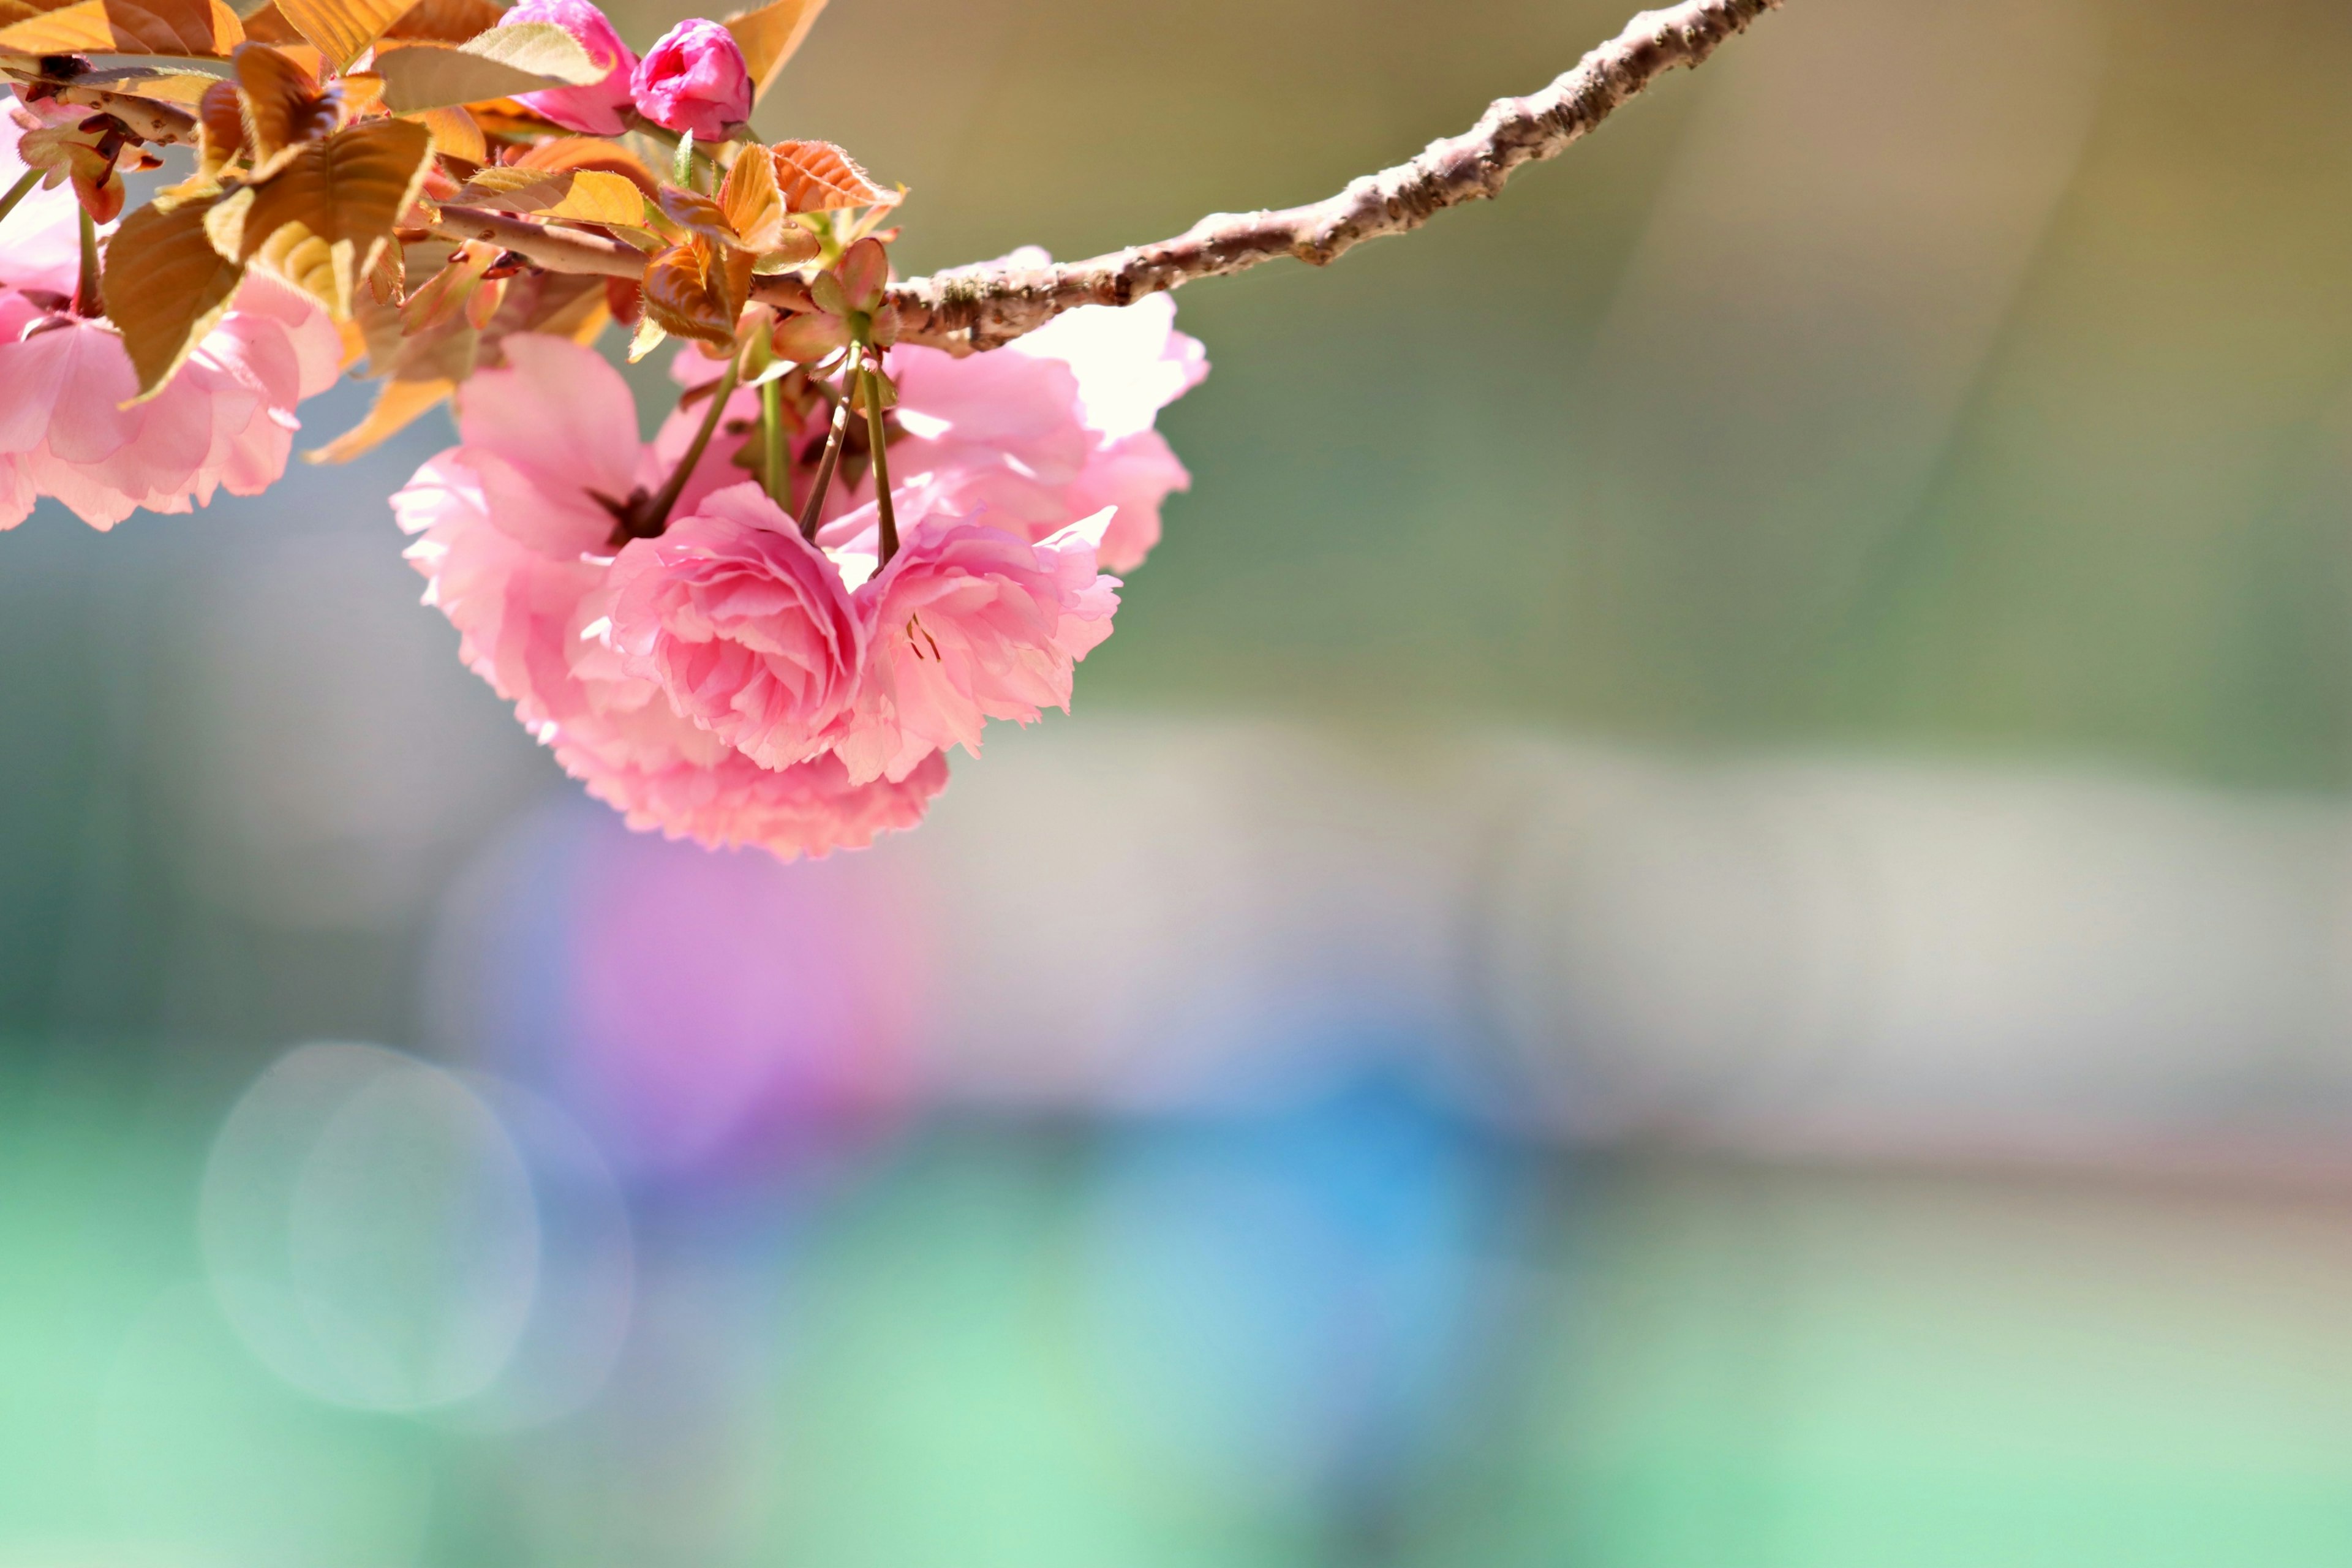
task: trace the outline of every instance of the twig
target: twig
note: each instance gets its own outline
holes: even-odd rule
[[[1675,66],[1695,67],[1781,0],[1685,0],[1683,4],[1638,15],[1616,38],[1596,48],[1544,90],[1527,98],[1497,100],[1467,133],[1436,142],[1409,163],[1356,180],[1325,201],[1279,211],[1210,216],[1176,238],[1080,261],[1024,269],[988,263],[906,281],[890,291],[900,314],[902,338],[967,350],[992,349],[1036,329],[1065,310],[1090,304],[1121,305],[1198,279],[1233,274],[1286,255],[1322,267],[1364,240],[1412,231],[1446,206],[1496,195],[1520,164],[1555,156]]]
[[[1211,215],[1175,238],[1079,261],[1030,268],[987,262],[900,282],[888,294],[899,315],[899,339],[965,353],[999,347],[1082,305],[1119,305],[1203,278],[1230,275],[1286,256],[1322,267],[1364,240],[1411,232],[1448,206],[1496,195],[1519,165],[1557,156],[1672,68],[1695,67],[1781,0],[1685,0],[1668,8],[1639,14],[1615,38],[1590,52],[1576,67],[1531,97],[1497,100],[1467,132],[1433,142],[1412,161],[1357,180],[1325,201],[1277,211]],[[620,241],[474,208],[446,207],[437,226],[446,235],[496,242],[552,270],[638,277],[645,268],[644,253]],[[796,279],[755,279],[751,297],[789,305],[796,295]]]
[[[552,271],[638,279],[644,275],[647,254],[617,239],[579,229],[558,228],[525,218],[483,209],[455,205],[441,207],[434,231],[448,239],[479,239],[515,252]]]

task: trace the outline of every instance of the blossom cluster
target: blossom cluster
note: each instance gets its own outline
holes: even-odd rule
[[[91,526],[108,529],[139,509],[177,514],[207,503],[221,487],[236,495],[257,495],[281,476],[292,447],[296,404],[332,384],[342,357],[342,340],[325,310],[275,276],[256,272],[243,280],[227,311],[194,345],[178,374],[154,397],[132,405],[139,384],[120,333],[94,310],[78,306],[78,206],[72,194],[63,189],[28,189],[0,222],[0,530],[23,522],[39,496],[56,497]],[[27,173],[16,149],[28,126],[0,115],[0,190],[15,186]]]
[[[1074,311],[1007,349],[975,354],[950,335],[903,342],[888,252],[904,189],[883,186],[833,142],[757,140],[750,116],[820,6],[794,0],[677,25],[640,58],[591,0],[282,1],[236,13],[211,0],[147,0],[0,18],[0,72],[15,93],[0,122],[0,529],[53,496],[96,527],[259,491],[284,472],[300,404],[362,361],[383,387],[368,419],[317,455],[349,458],[454,395],[460,443],[426,462],[392,504],[461,652],[570,772],[642,829],[789,857],[858,846],[919,820],[946,782],[949,750],[980,751],[986,724],[1069,707],[1074,667],[1109,634],[1121,580],[1157,543],[1163,500],[1190,480],[1153,422],[1206,368],[1167,300]],[[633,363],[675,336],[678,406],[648,443],[623,375],[593,345],[608,323],[629,329]],[[124,174],[163,169],[175,150],[194,156],[135,208]]]
[[[1171,304],[1161,297],[1128,308],[1076,310],[1009,351],[968,358],[903,345],[886,357],[898,394],[891,493],[900,547],[877,571],[880,504],[873,469],[806,531],[717,443],[696,460],[662,532],[617,543],[611,501],[664,482],[712,411],[688,405],[643,444],[626,384],[600,355],[551,336],[510,339],[505,368],[478,374],[459,394],[459,444],[427,461],[393,502],[429,594],[462,635],[461,652],[571,773],[636,826],[715,846],[757,845],[785,856],[866,845],[877,832],[913,826],[947,781],[946,751],[979,752],[987,720],[1029,721],[1070,700],[1074,665],[1109,634],[1119,581],[1158,542],[1160,503],[1189,479],[1150,420],[1206,372],[1198,343],[1173,330]],[[689,391],[715,395],[718,363],[689,348],[676,367]],[[732,390],[719,426],[754,434],[760,392]],[[822,444],[825,416],[814,411],[793,440]]]

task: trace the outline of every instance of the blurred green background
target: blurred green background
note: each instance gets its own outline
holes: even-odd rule
[[[780,871],[624,838],[458,666],[380,500],[450,434],[438,419],[358,465],[100,537],[49,508],[0,546],[0,1565],[928,1564],[2320,1565],[2352,1558],[2352,11],[2318,0],[1793,0],[1696,75],[1676,76],[1505,196],[1317,271],[1276,265],[1180,296],[1215,373],[1161,421],[1195,479],[1081,681],[1076,719],[991,742],[919,836],[868,856]],[[898,262],[912,271],[1042,244],[1068,258],[1178,232],[1202,213],[1312,200],[1541,83],[1626,19],[1603,0],[1205,0],[1156,10],[1056,0],[835,0],[758,125],[835,140],[911,194]],[[653,908],[686,933],[760,932],[740,1009],[665,1031],[661,982],[602,968],[599,922]],[[236,1303],[239,1247],[292,1258],[309,1352]],[[323,1063],[356,1077],[241,1122],[263,1084]],[[315,1351],[367,1338],[392,1335],[402,1394]],[[877,982],[824,945],[843,930],[908,956]],[[636,1099],[727,1122],[689,1148]],[[350,388],[303,411],[320,439],[364,406]],[[406,1058],[287,1054],[317,1041],[373,1041]],[[292,1242],[245,1236],[283,1187]],[[640,45],[674,15],[615,8]]]

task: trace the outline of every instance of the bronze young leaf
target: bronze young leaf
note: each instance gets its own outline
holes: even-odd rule
[[[644,279],[643,308],[646,317],[667,331],[721,346],[732,346],[742,289],[730,289],[729,258],[743,254],[697,237],[660,253],[648,263]]]
[[[212,83],[200,100],[198,113],[200,132],[199,164],[205,174],[215,174],[249,151],[239,89],[235,82],[221,80]]]
[[[277,44],[307,45],[308,41],[278,7],[273,0],[243,16],[245,37],[249,41]]]
[[[719,203],[708,195],[666,184],[657,193],[660,212],[675,225],[712,244],[723,247],[741,244]]]
[[[423,40],[462,43],[498,26],[503,8],[488,0],[419,0],[402,15],[382,35],[383,40]]]
[[[786,215],[772,160],[759,146],[746,148],[737,156],[719,192],[719,203],[730,226],[744,246],[756,253],[766,253],[778,247],[785,224]]]
[[[776,180],[787,211],[797,214],[828,211],[894,202],[897,194],[881,188],[840,146],[824,141],[790,141],[775,144],[771,150]]]
[[[541,141],[521,154],[512,166],[524,169],[549,170],[593,169],[619,174],[630,180],[648,199],[657,195],[660,183],[640,157],[616,142],[585,137],[563,137]]]
[[[604,74],[572,36],[549,24],[522,24],[492,29],[463,46],[415,41],[379,51],[375,68],[383,79],[383,102],[394,113],[410,113],[427,109],[489,101],[532,90],[596,82]]]
[[[272,0],[276,12],[340,70],[348,68],[408,7],[409,0]]]
[[[743,54],[756,98],[764,94],[802,43],[827,0],[773,0],[771,4],[729,16],[724,22]]]
[[[229,199],[247,204],[234,222],[217,215],[212,226],[215,242],[243,261],[258,255],[284,229],[297,226],[326,248],[326,279],[314,263],[302,267],[300,281],[343,320],[351,315],[354,285],[373,263],[377,247],[391,242],[392,230],[423,179],[430,150],[430,135],[420,123],[398,119],[362,122],[322,141],[303,145],[268,182]]]
[[[420,111],[415,117],[428,129],[436,153],[465,163],[478,165],[487,163],[490,156],[489,146],[478,121],[463,107],[446,106]]]
[[[217,0],[103,0],[113,48],[119,53],[216,58],[224,56],[244,40],[244,30],[235,13]]]
[[[308,70],[288,55],[266,45],[248,43],[238,47],[233,57],[247,144],[250,147],[257,170],[265,170],[270,160],[289,147],[332,134],[340,121],[340,107],[332,98],[323,95]]]
[[[639,227],[646,223],[645,201],[636,184],[622,174],[593,169],[544,171],[497,165],[483,169],[451,200],[457,205],[588,223]]]
[[[76,3],[0,26],[0,50],[39,56],[110,51],[114,47],[112,29],[107,16],[104,0],[79,0]]]
[[[243,274],[244,263],[220,256],[207,237],[205,220],[214,200],[207,198],[168,208],[154,204],[132,212],[111,238],[106,251],[103,286],[109,315],[121,334],[143,395],[151,395],[165,384],[191,348],[223,316]]]

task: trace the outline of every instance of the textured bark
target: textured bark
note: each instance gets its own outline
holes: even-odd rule
[[[892,292],[907,339],[964,351],[992,349],[1036,329],[1065,310],[1089,304],[1123,305],[1198,279],[1228,275],[1286,256],[1322,267],[1364,240],[1410,232],[1449,205],[1496,196],[1519,165],[1556,156],[1672,68],[1696,66],[1780,0],[1685,0],[1684,4],[1639,15],[1617,36],[1534,96],[1497,100],[1467,132],[1434,142],[1409,163],[1359,178],[1324,202],[1276,211],[1209,216],[1177,237],[1085,260],[1026,268],[994,263],[957,268],[898,284]]]
[[[1672,68],[1695,67],[1781,0],[1687,0],[1641,16],[1538,94],[1497,100],[1467,132],[1433,142],[1411,162],[1358,179],[1327,200],[1286,210],[1207,216],[1181,237],[1085,260],[1031,268],[988,262],[905,281],[891,289],[903,339],[962,353],[1000,347],[1076,306],[1121,304],[1200,279],[1229,275],[1286,256],[1323,267],[1364,240],[1411,232],[1448,206],[1496,195],[1517,167],[1560,153]],[[577,230],[561,230],[505,215],[450,207],[443,211],[440,228],[450,236],[494,241],[553,270],[640,276],[645,258],[630,246]],[[786,286],[762,279],[754,286],[753,298]]]

